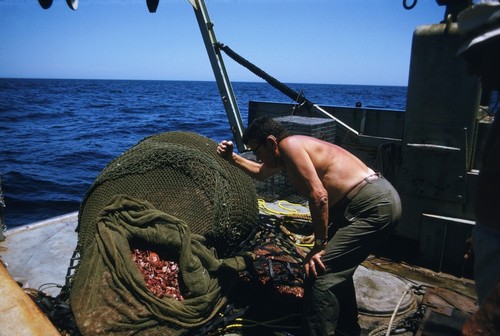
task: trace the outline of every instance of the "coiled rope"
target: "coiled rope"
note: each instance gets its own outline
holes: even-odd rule
[[[277,202],[278,209],[270,208],[267,204],[264,199],[258,199],[259,211],[264,214],[268,215],[279,216],[284,220],[276,222],[282,232],[286,235],[293,241],[295,245],[303,247],[312,247],[314,242],[314,235],[298,235],[290,231],[287,227],[293,225],[295,226],[300,225],[302,229],[303,226],[310,223],[312,219],[309,211],[301,212],[298,208],[303,205],[289,202],[285,200],[281,200]]]
[[[285,216],[288,217],[303,219],[307,220],[311,220],[311,216],[309,211],[305,212],[300,212],[298,208],[302,204],[297,204],[291,203],[285,200],[278,201],[277,205],[282,210],[273,209],[268,206],[267,205],[264,199],[258,199],[259,210],[264,214]]]
[[[387,336],[394,332],[396,333],[399,329],[397,328],[402,324],[401,330],[410,331],[416,331],[418,324],[412,323],[408,320],[420,319],[424,316],[425,312],[425,306],[422,305],[416,308],[416,312],[413,307],[411,311],[405,314],[395,323],[395,318],[399,311],[400,306],[404,298],[408,294],[413,290],[417,293],[422,290],[423,285],[416,285],[409,282],[406,286],[392,314],[388,325],[382,325],[375,329],[370,332],[368,336]]]

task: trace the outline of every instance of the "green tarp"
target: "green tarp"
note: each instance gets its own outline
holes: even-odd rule
[[[98,221],[95,243],[89,248],[81,262],[78,273],[87,275],[76,277],[71,295],[71,305],[80,330],[85,335],[108,335],[112,333],[116,335],[181,335],[202,325],[211,319],[226,302],[226,294],[236,279],[236,271],[245,269],[245,263],[242,255],[218,260],[214,249],[206,247],[202,236],[191,233],[185,222],[155,209],[149,202],[137,200],[123,195],[117,195],[102,212]],[[169,297],[157,298],[147,287],[137,266],[131,256],[130,245],[133,240],[143,241],[178,260],[182,279],[189,294],[185,300],[178,301]]]

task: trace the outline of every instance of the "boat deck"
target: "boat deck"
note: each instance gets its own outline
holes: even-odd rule
[[[399,309],[396,321],[409,316],[423,304],[433,309],[426,309],[425,316],[418,318],[419,331],[400,332],[401,335],[425,335],[424,330],[434,330],[433,335],[446,335],[459,330],[462,323],[476,308],[476,300],[473,280],[460,278],[399,262],[394,262],[378,256],[370,256],[357,270],[354,277],[360,311],[360,323],[363,329],[363,335],[384,335],[386,326],[390,323],[391,313],[395,308]],[[72,213],[7,231],[6,240],[0,243],[0,257],[13,279],[25,288],[39,290],[54,297],[60,293],[61,286],[65,284],[68,267],[77,242],[76,230],[78,213]],[[284,207],[278,202],[268,203],[260,204],[261,212],[269,215],[282,216],[289,212],[300,215],[304,214],[308,211],[304,206],[286,203]],[[436,309],[445,315],[435,313]],[[233,333],[223,333],[227,335],[238,335]],[[373,332],[380,328],[380,333]],[[414,288],[421,288],[420,292]],[[438,330],[445,330],[441,334]],[[411,284],[412,290],[408,289]]]
[[[77,235],[76,231],[78,212],[67,214],[9,230],[5,233],[6,239],[0,243],[0,258],[4,263],[12,278],[26,288],[39,289],[52,296],[58,296],[61,286],[65,284],[65,278],[70,260],[77,243]]]

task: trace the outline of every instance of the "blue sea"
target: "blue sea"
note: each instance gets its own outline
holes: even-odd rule
[[[0,79],[0,170],[5,207],[3,211],[5,224],[9,228],[31,223],[78,210],[84,194],[105,166],[113,159],[145,137],[158,133],[172,131],[185,131],[196,132],[217,141],[232,138],[224,108],[215,82],[189,81],[88,80],[34,79]],[[359,100],[363,106],[405,110],[406,101],[406,87],[310,84],[287,84],[294,90],[301,93],[312,102],[322,105],[354,106]],[[233,86],[245,127],[247,123],[248,100],[293,103],[290,99],[266,83],[251,83],[235,82]]]

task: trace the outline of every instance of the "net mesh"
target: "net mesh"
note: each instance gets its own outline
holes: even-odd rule
[[[255,186],[249,177],[216,154],[216,143],[212,140],[195,133],[187,132],[169,132],[155,135],[144,139],[108,164],[96,179],[84,197],[79,214],[79,240],[78,245],[82,256],[93,241],[99,213],[114,195],[122,194],[148,201],[157,209],[185,221],[193,233],[203,235],[207,240],[207,245],[215,247],[221,257],[230,255],[238,245],[246,238],[258,221],[258,207]]]

